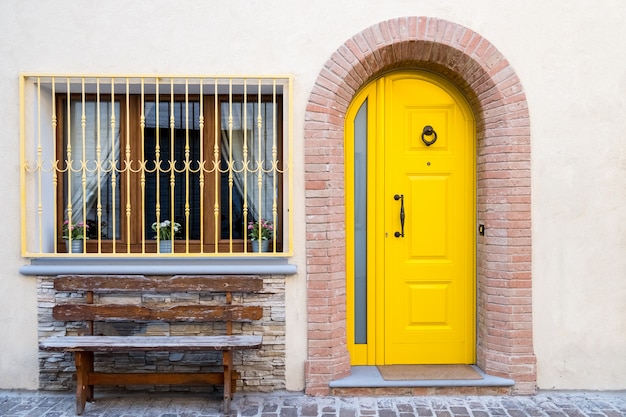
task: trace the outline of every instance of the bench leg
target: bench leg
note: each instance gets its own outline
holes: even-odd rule
[[[223,351],[223,358],[224,380],[224,408],[223,413],[226,415],[230,414],[231,410],[232,388],[232,351]]]
[[[93,401],[93,386],[88,385],[89,383],[88,378],[89,372],[93,371],[93,360],[94,356],[93,352],[86,352],[76,351],[74,357],[75,355],[76,374],[77,378],[76,385],[76,414],[81,415],[84,410],[86,401],[88,400]]]
[[[94,352],[85,352],[86,361],[87,369],[87,373],[88,375],[94,372]],[[94,401],[94,385],[89,384],[90,381],[88,376],[86,383],[87,382],[86,399],[89,403]]]

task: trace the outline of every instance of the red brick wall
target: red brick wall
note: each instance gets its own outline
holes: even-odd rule
[[[328,382],[350,374],[350,361],[346,348],[343,129],[346,110],[357,90],[373,79],[390,70],[412,68],[433,71],[450,79],[466,96],[475,114],[477,129],[477,222],[486,226],[485,236],[479,236],[477,247],[477,325],[478,333],[477,362],[487,373],[515,379],[514,393],[530,393],[536,390],[536,369],[532,338],[530,123],[526,99],[521,83],[509,63],[493,45],[477,33],[452,22],[427,17],[406,17],[383,22],[366,29],[341,45],[323,67],[311,92],[305,118],[305,172],[307,236],[308,334],[309,345],[306,369],[306,391],[310,394],[328,394]]]

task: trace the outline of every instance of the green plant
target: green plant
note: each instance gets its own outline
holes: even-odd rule
[[[248,225],[248,235],[251,240],[268,240],[272,238],[274,228],[272,222],[264,219],[260,219],[259,221],[250,221]]]
[[[76,223],[65,220],[63,224],[62,233],[63,239],[70,240],[84,240],[89,239],[88,234],[89,225],[81,222]]]
[[[173,237],[180,232],[181,228],[180,224],[176,222],[170,222],[169,220],[165,220],[160,223],[154,222],[151,227],[157,233],[156,239],[158,235],[158,240],[172,240]]]

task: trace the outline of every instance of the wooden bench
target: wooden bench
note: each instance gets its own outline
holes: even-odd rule
[[[54,288],[57,292],[84,293],[84,298],[53,306],[53,319],[68,322],[81,321],[85,323],[84,335],[67,335],[51,336],[40,341],[40,350],[74,352],[76,369],[76,414],[82,414],[86,401],[94,401],[94,385],[161,385],[204,385],[224,385],[223,406],[225,415],[230,413],[230,405],[240,374],[233,369],[233,351],[260,348],[262,344],[262,335],[233,335],[232,322],[249,322],[261,319],[263,314],[262,306],[234,304],[232,293],[257,293],[264,287],[260,276],[176,276],[172,277],[128,276],[84,276],[59,276],[54,279]],[[147,373],[112,373],[94,372],[94,353],[122,353],[136,351],[222,351],[223,373],[189,373],[169,372]],[[225,334],[204,336],[116,336],[94,335],[94,322],[107,322],[133,321],[144,322],[225,322]],[[107,304],[94,302],[94,294],[121,295],[127,293],[218,293],[225,298],[218,304],[175,304],[164,307],[153,307],[145,305]]]

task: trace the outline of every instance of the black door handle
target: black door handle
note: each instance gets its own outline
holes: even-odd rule
[[[395,231],[394,235],[396,238],[405,236],[404,231],[405,216],[404,201],[404,195],[400,195],[396,194],[395,196],[394,194],[394,200],[401,200],[400,217],[401,228],[401,232]]]

